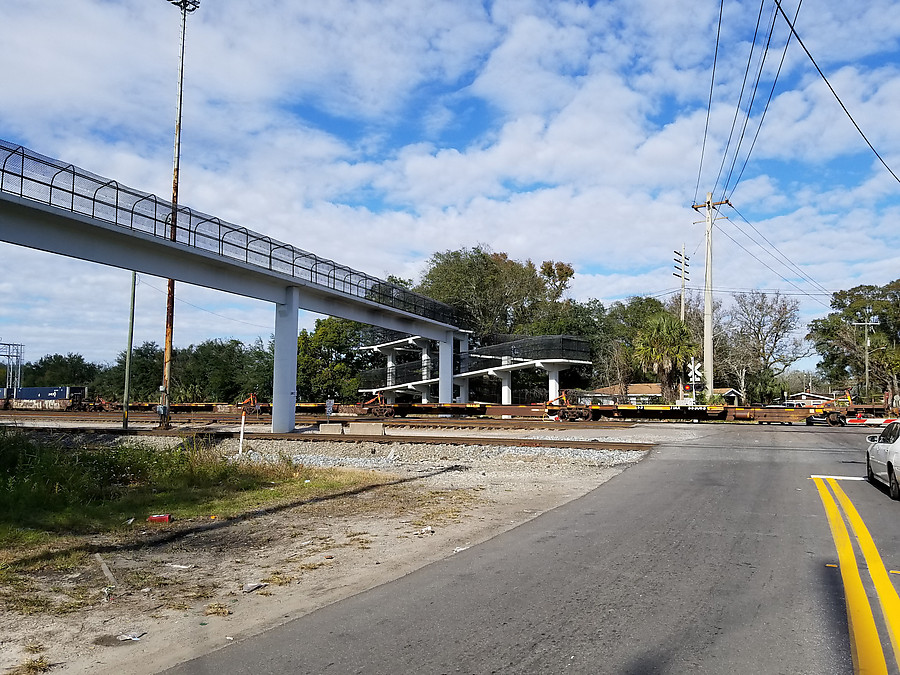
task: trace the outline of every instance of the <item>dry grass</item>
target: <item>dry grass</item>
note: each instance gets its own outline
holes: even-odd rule
[[[275,571],[270,573],[267,577],[261,580],[264,583],[277,586],[281,586],[289,584],[294,580],[293,576],[287,574],[282,571]]]
[[[204,612],[206,616],[227,616],[233,613],[226,605],[219,603],[212,603],[206,606],[205,612]]]
[[[28,659],[19,667],[12,671],[13,675],[28,675],[36,673],[42,673],[49,672],[53,665],[43,656],[41,657]]]

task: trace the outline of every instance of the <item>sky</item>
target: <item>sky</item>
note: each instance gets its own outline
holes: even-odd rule
[[[713,286],[726,308],[734,291],[780,292],[799,301],[803,324],[827,313],[831,292],[866,283],[882,285],[900,277],[900,187],[854,126],[854,120],[889,167],[900,176],[900,14],[891,0],[871,0],[853,7],[839,0],[782,0],[782,8],[849,113],[845,112],[796,40],[779,14],[765,51],[775,1],[723,3],[712,0],[614,0],[590,3],[555,0],[327,0],[204,0],[187,21],[179,202],[371,274],[418,279],[433,252],[483,245],[519,260],[562,260],[577,271],[567,296],[609,304],[636,295],[664,298],[678,289],[672,253],[683,246],[691,259],[689,289],[702,290],[705,252],[703,215],[691,208],[709,192],[734,206],[722,206],[713,233]],[[181,12],[164,0],[0,0],[3,64],[0,70],[0,138],[166,199],[171,190]],[[29,362],[51,353],[77,353],[94,362],[111,363],[127,346],[130,272],[0,243],[0,343],[22,343]],[[272,305],[180,283],[176,293],[174,340],[176,348],[210,339],[267,340],[274,330]],[[136,296],[135,343],[164,341],[166,280],[139,274]],[[301,311],[301,326],[311,328],[318,316]]]

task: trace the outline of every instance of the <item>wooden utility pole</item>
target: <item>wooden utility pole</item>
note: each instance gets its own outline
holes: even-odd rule
[[[680,257],[674,259],[676,272],[673,272],[673,275],[681,279],[681,293],[680,316],[681,321],[685,322],[685,284],[689,279],[689,257],[685,256],[684,244],[682,244],[681,252],[674,251],[675,255]]]
[[[705,274],[704,311],[704,341],[703,345],[704,359],[704,377],[706,381],[706,394],[707,402],[712,399],[714,383],[713,354],[713,326],[712,315],[713,309],[712,286],[712,237],[713,213],[714,207],[724,204],[730,204],[727,200],[718,202],[712,202],[712,193],[707,192],[706,203],[693,205],[692,208],[698,211],[702,208],[705,208],[706,226],[706,251]]]

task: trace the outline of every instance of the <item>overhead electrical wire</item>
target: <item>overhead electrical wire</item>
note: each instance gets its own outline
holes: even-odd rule
[[[220,318],[230,321],[247,325],[252,327],[270,330],[271,326],[265,326],[220,314],[186,301],[180,298],[176,298],[177,301],[193,308]],[[138,284],[143,285],[165,295],[167,291],[157,287],[145,281],[138,274]]]
[[[780,259],[785,266],[795,272],[805,281],[822,292],[829,293],[829,291],[807,274],[764,235],[742,214],[730,202],[729,205],[741,219],[749,225],[757,235],[763,239],[778,255],[777,257],[768,251],[773,258]],[[756,242],[763,250],[767,250],[762,245],[744,232],[745,236]]]
[[[785,277],[761,259],[735,239],[726,231],[720,227],[719,231],[758,262],[775,274],[785,282],[792,286],[802,294],[807,295],[827,308],[830,309],[830,305],[823,302],[818,298],[802,289],[789,279]]]
[[[697,199],[702,172],[703,161],[709,128],[715,79],[716,66],[723,14],[724,0],[720,0],[719,14],[717,28],[715,48],[713,59],[713,64],[708,102],[707,113],[698,171],[697,182],[695,188],[695,194],[693,203],[697,203]]]
[[[760,58],[752,91],[744,118],[739,139],[734,151],[726,180],[722,188],[722,201],[728,191],[728,186],[734,173],[735,168],[751,117],[762,77],[776,23],[777,13],[773,10],[765,45]],[[748,62],[748,70],[752,57],[752,50]],[[762,13],[762,5],[759,12]]]
[[[779,0],[774,0],[778,10],[788,25],[792,33],[831,92],[860,135],[881,163],[896,181],[900,183],[900,178],[894,172],[878,152],[866,136],[845,105],[797,33],[793,23],[787,16],[782,8]]]
[[[745,157],[738,176],[733,185],[728,193],[726,182],[726,188],[722,191],[728,195],[724,199],[729,199],[740,182],[749,160],[757,141],[775,91],[776,86],[782,69],[785,62],[788,48],[793,34],[789,32],[783,48],[780,62],[773,79],[769,94],[757,125],[755,133],[749,149]],[[802,0],[800,0],[794,14],[795,23],[802,5]],[[777,12],[773,17],[777,16]]]
[[[757,41],[764,7],[766,0],[761,0],[758,14],[749,53],[735,110],[719,169],[711,192],[715,194],[728,157],[741,109],[741,104],[743,100],[753,59],[753,54],[757,47]],[[750,98],[747,114],[749,116],[755,94],[755,89]],[[735,158],[739,150],[739,143],[734,152]]]
[[[738,100],[722,159],[712,192],[716,192],[730,154],[731,162],[725,181],[722,185],[722,200],[728,203],[735,211],[772,250],[767,249],[760,241],[734,221],[731,225],[774,260],[776,264],[783,267],[816,289],[814,294],[805,290],[777,271],[744,246],[727,232],[719,228],[722,233],[754,259],[796,289],[798,295],[805,295],[828,307],[815,294],[831,295],[829,291],[803,272],[801,268],[783,253],[731,204],[728,198],[740,182],[758,138],[786,57],[787,49],[794,31],[787,35],[779,64],[749,149],[744,157],[738,178],[731,184],[752,115],[773,36],[778,13],[784,14],[777,0],[769,22],[764,48],[757,45],[766,0],[762,0],[760,6]],[[754,61],[754,54],[760,48],[761,52],[757,59],[758,66],[750,94],[745,98],[750,71]],[[735,133],[745,103],[746,106],[738,140],[731,151]],[[800,0],[794,15],[796,20],[802,4]],[[712,224],[720,217],[717,210]],[[715,54],[718,54],[718,35]],[[711,90],[708,117],[712,99]],[[699,191],[699,175],[696,191]],[[706,140],[704,136],[704,152]]]
[[[793,291],[781,289],[769,289],[730,287],[723,287],[713,286],[712,293],[720,295],[742,293],[753,293],[753,292],[777,294],[784,297],[793,297],[800,296],[811,297],[815,295],[825,295],[822,293],[811,293],[807,291]],[[676,294],[680,294],[681,286],[650,293],[636,294],[638,297],[651,298],[659,298]],[[703,293],[705,289],[700,286],[686,286],[685,290],[699,293]],[[827,295],[831,295],[830,291]]]

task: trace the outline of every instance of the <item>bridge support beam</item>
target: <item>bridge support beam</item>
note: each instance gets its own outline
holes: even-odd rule
[[[455,382],[459,387],[460,393],[457,402],[460,403],[469,403],[470,390],[469,385],[469,378],[455,378]]]
[[[549,400],[552,401],[558,398],[560,395],[559,376],[562,368],[555,368],[547,366],[542,366],[548,371],[548,386]]]
[[[512,405],[512,371],[502,371],[497,373],[501,380],[501,405]]]
[[[300,300],[298,287],[288,287],[285,291],[284,303],[276,303],[274,347],[272,433],[289,433],[295,431],[296,419],[296,404],[297,396],[296,385],[298,360],[297,347]]]
[[[439,361],[438,365],[439,379],[439,392],[438,397],[439,403],[453,403],[453,359],[454,333],[448,330],[444,340],[439,341]]]
[[[421,403],[426,404],[432,402],[430,396],[430,385],[426,384],[415,384],[410,386],[421,394]]]

